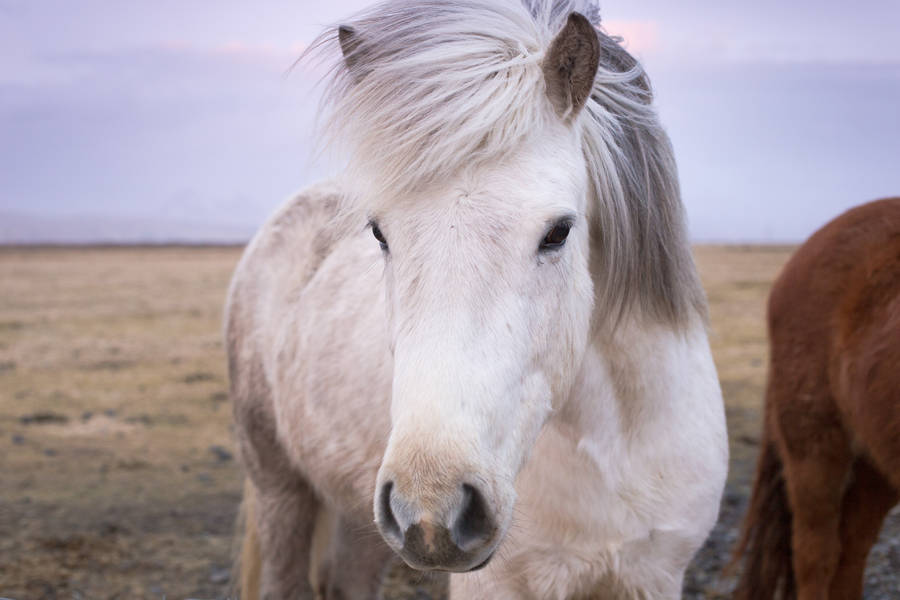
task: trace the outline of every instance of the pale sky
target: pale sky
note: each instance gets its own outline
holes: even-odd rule
[[[368,5],[361,0],[307,1],[137,0],[0,0],[0,213],[170,219],[233,225],[252,231],[284,199],[329,171],[311,160],[316,75],[302,68],[287,72],[301,50],[324,27]],[[874,0],[849,3],[817,1],[607,0],[600,3],[607,30],[625,36],[626,44],[645,64],[655,87],[659,109],[675,146],[693,237],[705,241],[797,241],[848,206],[900,191],[900,1]]]

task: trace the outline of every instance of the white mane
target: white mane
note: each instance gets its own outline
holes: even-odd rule
[[[350,178],[363,180],[373,196],[393,197],[451,177],[465,166],[496,160],[511,152],[548,117],[541,61],[548,46],[573,10],[584,14],[597,26],[602,52],[592,94],[575,125],[582,128],[583,149],[595,196],[592,209],[596,285],[608,310],[614,316],[635,307],[665,321],[682,322],[694,310],[705,315],[705,304],[687,244],[675,164],[670,145],[653,108],[649,83],[640,64],[621,47],[618,40],[600,31],[598,6],[589,0],[389,0],[349,21],[355,45],[345,59],[338,52],[324,103],[328,114],[326,134],[347,147]],[[338,49],[336,27],[319,38],[314,49]]]

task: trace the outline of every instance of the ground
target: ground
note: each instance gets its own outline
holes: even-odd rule
[[[219,598],[226,596],[232,550],[232,528],[240,496],[240,474],[234,459],[220,322],[226,285],[241,251],[237,248],[160,247],[156,248],[0,248],[0,561],[0,596],[22,600],[52,599]],[[764,304],[771,282],[790,254],[791,248],[702,246],[695,252],[710,302],[712,343],[727,406],[733,460],[719,524],[696,560],[686,581],[686,598],[726,598],[730,583],[721,573],[749,492],[760,428],[760,410],[766,363]],[[900,567],[900,514],[895,509],[869,562],[866,598],[897,598]],[[417,592],[405,570],[394,568],[385,587],[386,600],[440,598],[441,580]]]

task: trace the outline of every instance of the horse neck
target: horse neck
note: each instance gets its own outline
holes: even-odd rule
[[[553,419],[577,439],[579,444],[593,447],[598,453],[623,440],[654,442],[653,436],[677,423],[699,418],[708,414],[715,419],[716,403],[721,404],[718,381],[708,344],[705,324],[700,316],[695,315],[685,324],[677,326],[644,322],[628,317],[612,332],[597,332],[590,343],[570,396]]]

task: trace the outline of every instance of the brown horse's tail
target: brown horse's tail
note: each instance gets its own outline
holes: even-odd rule
[[[743,561],[743,569],[733,596],[734,600],[754,600],[791,599],[796,597],[792,560],[791,533],[791,512],[788,502],[782,468],[782,462],[774,443],[766,431],[757,467],[756,478],[748,510],[744,520],[740,538],[735,548],[731,564],[732,569]]]
[[[236,539],[235,554],[231,580],[231,597],[243,600],[259,600],[260,578],[261,569],[259,539],[256,527],[255,502],[255,489],[249,479],[245,479],[244,484],[243,498],[238,517],[236,529],[237,535]]]

